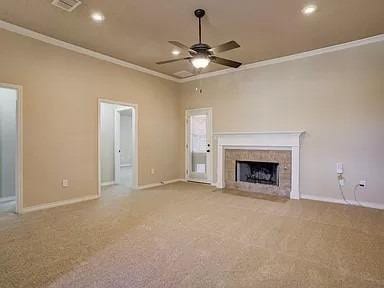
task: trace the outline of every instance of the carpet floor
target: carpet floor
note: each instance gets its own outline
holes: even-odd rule
[[[14,214],[16,210],[16,202],[15,200],[11,200],[9,201],[8,201],[0,203],[0,217],[3,216],[5,215],[3,214]]]
[[[384,287],[384,211],[304,200],[273,201],[266,199],[256,199],[222,192],[207,185],[183,183],[177,183],[135,192],[118,186],[104,189],[101,199],[27,214],[21,216],[9,215],[0,218],[0,284],[1,288],[16,287],[67,287],[248,287],[338,287],[343,288]]]

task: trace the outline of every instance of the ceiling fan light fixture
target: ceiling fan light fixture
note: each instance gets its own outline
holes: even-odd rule
[[[212,47],[207,44],[202,42],[201,19],[205,14],[205,11],[202,9],[197,9],[194,13],[198,20],[199,28],[198,33],[199,31],[199,42],[195,44],[190,47],[177,41],[167,41],[171,44],[184,51],[188,52],[190,56],[176,59],[172,59],[163,61],[155,62],[159,65],[188,60],[192,64],[195,69],[200,70],[206,68],[209,64],[211,62],[229,67],[236,68],[242,65],[242,63],[227,59],[218,57],[217,58],[216,54],[238,48],[241,46],[233,40],[214,47]],[[177,53],[172,53],[175,55]]]
[[[191,60],[192,65],[197,69],[203,69],[207,67],[210,62],[210,60],[207,56],[201,55],[200,55],[193,57]]]

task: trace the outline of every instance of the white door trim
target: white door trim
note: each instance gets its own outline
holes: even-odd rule
[[[126,102],[110,100],[109,99],[99,98],[98,101],[98,196],[102,195],[101,194],[101,185],[102,187],[101,178],[101,119],[100,115],[101,111],[101,104],[104,103],[119,105],[126,106],[132,109],[133,132],[134,141],[133,142],[134,147],[133,148],[133,164],[132,162],[133,170],[133,187],[131,188],[138,189],[138,152],[139,154],[138,145],[138,129],[139,115],[138,104],[126,103]]]
[[[16,187],[16,210],[15,212],[19,214],[23,213],[23,119],[22,114],[23,116],[22,109],[23,105],[22,104],[22,94],[23,90],[22,86],[18,85],[11,84],[5,83],[0,83],[0,87],[5,88],[15,89],[17,92],[17,106],[16,110],[17,118],[17,139],[16,162],[16,177],[15,181]]]
[[[190,173],[190,169],[189,144],[189,130],[188,115],[192,113],[207,112],[208,116],[208,122],[209,120],[208,126],[209,130],[207,139],[210,146],[210,153],[208,154],[207,161],[208,168],[207,173],[207,181],[199,181],[197,182],[202,182],[211,184],[213,180],[213,146],[212,142],[213,138],[213,126],[212,107],[208,107],[204,108],[189,109],[185,110],[185,148],[184,146],[185,152],[185,179],[188,181],[196,181],[198,180],[189,177]]]

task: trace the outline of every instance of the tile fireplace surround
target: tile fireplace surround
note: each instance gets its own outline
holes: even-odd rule
[[[225,158],[224,177],[226,188],[250,192],[256,192],[273,195],[275,196],[290,197],[291,187],[291,151],[285,150],[239,149],[225,149]],[[237,164],[236,161],[254,161],[261,162],[278,163],[278,171],[277,173],[278,185],[274,185],[236,181],[236,169]]]
[[[214,133],[217,140],[217,188],[235,188],[252,192],[260,192],[288,197],[292,199],[300,199],[299,183],[300,161],[300,137],[305,131],[285,131],[281,132],[260,132],[226,133]],[[267,187],[271,185],[256,184],[243,182],[234,182],[234,175],[235,171],[233,171],[236,160],[264,161],[269,162],[279,162],[281,167],[280,172],[280,182],[278,187]],[[230,164],[230,168],[225,166]]]

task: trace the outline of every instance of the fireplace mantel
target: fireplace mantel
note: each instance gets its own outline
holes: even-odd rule
[[[300,199],[299,183],[300,167],[300,137],[305,131],[269,131],[267,132],[242,132],[238,133],[230,132],[215,133],[214,135],[217,140],[217,154],[217,182],[216,184],[217,188],[225,188],[224,171],[225,166],[224,155],[225,149],[245,149],[254,150],[273,149],[290,150],[292,154],[292,170],[291,187],[290,199]]]

